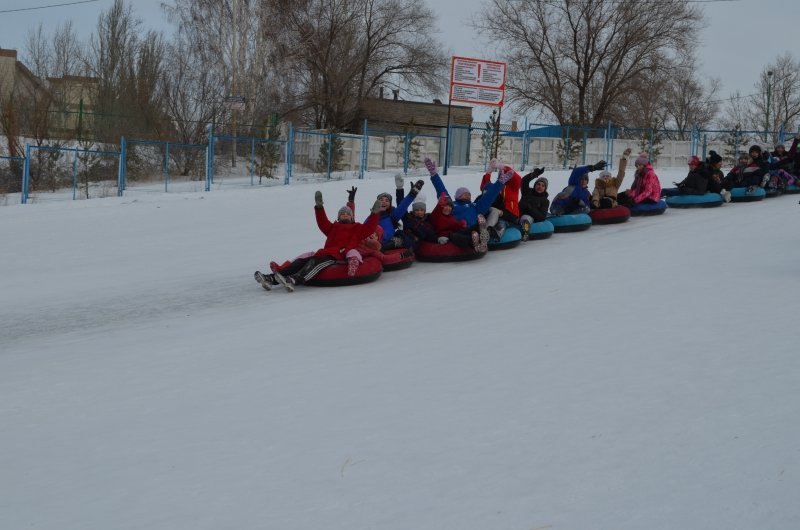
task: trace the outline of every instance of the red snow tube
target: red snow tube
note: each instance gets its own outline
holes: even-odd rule
[[[487,252],[479,253],[470,247],[460,247],[452,243],[440,244],[422,241],[417,250],[416,257],[419,261],[432,262],[448,262],[474,260],[485,256]]]
[[[413,263],[415,256],[413,250],[402,248],[404,249],[395,249],[384,252],[382,262],[384,271],[394,271],[409,268]]]
[[[324,269],[312,279],[306,282],[306,285],[324,287],[344,286],[368,283],[377,280],[383,270],[382,262],[377,258],[373,257],[367,257],[360,265],[354,276],[347,276],[348,264],[345,262],[338,262]]]
[[[627,207],[620,205],[613,208],[593,209],[589,213],[593,223],[598,225],[620,223],[627,221],[630,217],[631,213]]]

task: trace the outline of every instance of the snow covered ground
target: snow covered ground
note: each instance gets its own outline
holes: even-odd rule
[[[179,194],[130,194],[122,198],[4,206],[0,216],[0,529],[182,529],[611,530],[799,528],[800,357],[797,353],[800,238],[796,195],[702,210],[669,210],[663,215],[527,243],[467,264],[416,264],[408,270],[386,273],[375,283],[345,288],[299,287],[295,293],[262,290],[252,279],[252,271],[320,246],[323,239],[313,220],[313,191],[321,188],[330,216],[346,201],[346,188],[356,184],[359,220],[378,193],[395,188],[390,176],[363,180]],[[443,179],[451,190],[463,184],[476,191],[481,173],[458,168]],[[548,172],[551,197],[566,183],[567,171]],[[664,186],[685,176],[684,168],[658,171]],[[433,189],[425,177],[430,207]]]

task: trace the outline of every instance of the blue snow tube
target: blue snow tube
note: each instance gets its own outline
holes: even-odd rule
[[[787,185],[784,189],[784,194],[795,194],[800,193],[800,187],[794,184],[792,185]]]
[[[574,232],[586,230],[590,228],[592,224],[592,219],[587,213],[579,213],[575,214],[567,214],[548,217],[548,221],[550,221],[554,227],[555,232],[559,233]]]
[[[749,194],[746,187],[739,187],[731,189],[731,202],[752,202],[764,200],[766,194],[765,190],[759,186],[752,192]]]
[[[488,250],[501,250],[513,248],[520,244],[521,240],[521,232],[519,228],[515,226],[507,226],[500,239],[490,239],[488,242]]]
[[[549,220],[545,220],[540,222],[534,222],[531,226],[529,232],[529,240],[539,240],[546,239],[552,236],[555,230],[553,224]]]
[[[667,197],[665,201],[669,207],[680,208],[695,208],[716,207],[722,205],[724,201],[722,197],[719,193],[708,192],[702,195],[676,195]]]
[[[643,203],[637,204],[630,208],[631,216],[646,216],[661,215],[667,210],[667,202],[663,199],[656,203]]]

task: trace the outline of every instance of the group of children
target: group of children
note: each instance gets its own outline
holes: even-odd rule
[[[773,152],[765,151],[758,145],[752,145],[747,152],[739,155],[737,163],[726,176],[721,172],[722,157],[712,149],[704,162],[695,156],[689,159],[689,172],[686,178],[679,183],[675,183],[676,187],[664,190],[664,195],[701,195],[709,192],[720,194],[726,202],[730,201],[731,195],[730,190],[737,188],[747,188],[747,193],[751,193],[760,187],[765,188],[768,193],[780,193],[789,186],[796,186],[800,177],[800,155],[798,151],[799,133],[794,139],[788,152],[783,143],[777,143]]]
[[[576,167],[572,172],[567,187],[555,197],[551,206],[548,194],[548,180],[542,176],[545,168],[538,168],[522,177],[512,167],[493,160],[480,185],[481,192],[474,200],[468,187],[458,187],[453,194],[448,192],[433,161],[426,157],[425,164],[437,196],[435,207],[428,213],[424,195],[420,193],[424,183],[421,179],[413,182],[409,194],[405,194],[403,176],[395,176],[397,206],[393,206],[390,193],[380,193],[363,223],[354,221],[356,186],[348,190],[348,204],[339,209],[335,223],[329,220],[325,211],[321,192],[315,192],[315,215],[318,227],[327,236],[324,246],[315,252],[308,252],[285,264],[270,263],[271,273],[256,271],[255,278],[266,290],[281,283],[292,291],[296,284],[306,283],[326,268],[338,262],[347,261],[347,275],[355,277],[365,257],[370,256],[385,260],[390,251],[407,249],[415,252],[423,242],[438,245],[451,245],[478,253],[487,253],[490,237],[499,241],[508,225],[519,226],[523,240],[527,240],[533,223],[544,221],[550,215],[561,215],[598,208],[613,208],[621,204],[631,205],[646,202],[657,202],[660,198],[660,185],[646,154],[637,156],[634,181],[630,189],[619,193],[631,149],[627,149],[622,156],[616,178],[605,170],[606,163],[601,161],[593,165]],[[588,192],[589,171],[601,170],[592,193]],[[491,179],[494,170],[499,174],[493,183]]]
[[[800,169],[800,156],[797,149],[800,138],[798,133],[787,153],[782,143],[771,153],[763,153],[758,145],[751,146],[746,155],[740,156],[737,165],[725,176],[721,169],[722,157],[712,150],[704,161],[695,156],[690,158],[687,177],[673,188],[663,190],[646,153],[639,154],[635,160],[634,180],[629,189],[620,191],[632,149],[626,149],[620,159],[616,176],[607,171],[605,161],[576,167],[571,172],[567,186],[549,202],[548,180],[542,176],[545,168],[537,168],[523,177],[509,166],[493,159],[480,184],[481,193],[473,200],[469,188],[459,187],[450,195],[433,161],[426,157],[425,164],[437,196],[435,207],[428,213],[421,180],[412,183],[409,193],[405,193],[403,176],[395,176],[397,206],[389,193],[379,193],[364,223],[355,222],[355,185],[348,192],[348,204],[339,209],[335,223],[330,221],[325,213],[321,191],[315,192],[315,215],[318,226],[326,237],[325,245],[315,252],[308,252],[282,265],[271,262],[271,274],[256,271],[255,278],[266,290],[281,283],[292,291],[295,284],[306,283],[326,268],[338,262],[347,261],[347,275],[355,277],[366,256],[376,257],[385,264],[389,252],[395,250],[415,252],[423,242],[438,245],[451,245],[479,253],[487,252],[489,239],[500,240],[508,226],[519,226],[523,241],[528,239],[532,225],[553,216],[590,212],[594,210],[658,203],[663,195],[719,193],[726,202],[730,200],[730,189],[744,186],[751,192],[758,187],[796,185]],[[589,193],[589,174],[593,171],[601,171]],[[499,174],[496,181],[491,180],[494,170]]]

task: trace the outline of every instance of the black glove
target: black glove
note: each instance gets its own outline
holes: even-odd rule
[[[355,196],[356,195],[357,187],[353,186],[350,190],[346,190],[348,194],[348,201],[350,202],[354,202]]]
[[[601,170],[605,168],[607,164],[606,161],[602,160],[591,166],[591,170],[594,171]]]
[[[539,176],[543,174],[545,172],[545,168],[543,167],[539,168],[535,168],[533,172],[533,174],[534,178]]]
[[[322,195],[321,191],[316,191],[315,194],[315,206],[317,207],[321,207],[323,206],[323,202]]]
[[[414,197],[416,197],[419,192],[422,188],[424,184],[425,183],[421,180],[417,180],[413,185],[411,189],[410,194]]]

